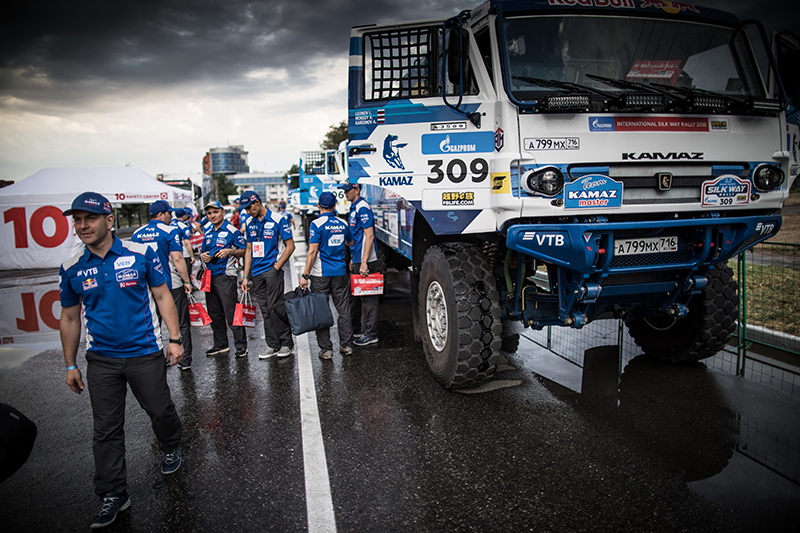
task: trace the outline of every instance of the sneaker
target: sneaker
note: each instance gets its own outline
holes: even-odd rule
[[[319,356],[321,359],[328,360],[332,359],[333,354],[333,350],[324,350],[320,351]]]
[[[179,446],[173,452],[169,453],[165,453],[162,459],[161,468],[161,472],[166,475],[171,474],[178,470],[181,464],[181,454]]]
[[[293,351],[293,346],[281,346],[281,348],[277,351],[277,355],[279,358],[283,358],[287,357],[291,355]]]
[[[277,355],[278,349],[270,347],[267,347],[267,349],[264,353],[259,355],[258,358],[261,360],[269,359]]]
[[[248,352],[247,348],[242,348],[244,349],[237,349],[235,353],[235,358],[242,358],[247,356]]]
[[[192,369],[191,368],[191,361],[186,362],[182,360],[176,365],[178,366],[180,370],[184,371]]]
[[[207,356],[213,356],[223,354],[225,354],[229,352],[229,347],[218,348],[216,347],[211,347],[206,353]]]
[[[353,341],[353,344],[357,346],[364,346],[372,344],[376,344],[378,341],[378,336],[373,337],[367,336],[369,335],[364,334]]]
[[[353,348],[350,346],[341,346],[340,348],[340,352],[344,355],[353,355]]]
[[[90,526],[93,529],[106,527],[112,524],[115,520],[119,511],[124,511],[130,507],[130,500],[126,491],[118,495],[115,491],[111,491],[104,496],[102,506],[99,512],[94,517]]]

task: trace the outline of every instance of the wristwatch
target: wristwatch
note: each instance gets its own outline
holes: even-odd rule
[[[183,338],[182,336],[177,339],[173,339],[171,338],[169,339],[169,343],[173,344],[177,344],[182,345],[183,343]]]
[[[305,280],[310,280],[310,276],[309,275],[304,273],[303,275],[302,273],[302,278],[307,279]]]

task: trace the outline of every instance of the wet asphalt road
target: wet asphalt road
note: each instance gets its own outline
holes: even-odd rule
[[[211,341],[210,328],[193,329],[195,353],[192,373],[169,369],[168,380],[184,426],[182,469],[172,477],[159,474],[160,456],[147,417],[130,394],[128,398],[126,429],[130,506],[107,531],[278,531],[323,531],[327,524],[342,532],[431,531],[585,531],[589,532],[690,531],[705,532],[796,531],[800,518],[800,402],[781,392],[698,364],[671,367],[637,356],[619,376],[616,347],[600,347],[587,350],[580,393],[543,377],[550,356],[526,340],[497,375],[499,384],[514,385],[476,395],[445,391],[430,377],[418,343],[412,337],[407,275],[392,273],[381,309],[380,342],[345,358],[336,351],[332,361],[319,361],[314,337],[309,337],[310,355],[299,342],[297,353],[288,359],[261,361],[256,357],[265,346],[260,322],[250,333],[249,357],[241,360],[203,355]],[[3,531],[84,531],[100,505],[92,491],[91,416],[88,393],[77,397],[65,386],[61,350],[50,350],[34,356],[0,381],[0,402],[11,404],[36,422],[40,431],[29,461],[0,487],[0,523]],[[310,360],[335,524],[309,522],[320,502],[307,496],[306,479],[319,480],[304,470],[303,438],[309,439],[301,410],[301,359]],[[768,451],[763,462],[751,451],[760,446]]]

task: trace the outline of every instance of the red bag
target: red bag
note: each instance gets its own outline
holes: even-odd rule
[[[210,317],[201,303],[196,301],[191,294],[188,295],[189,301],[190,324],[194,327],[201,327],[206,326],[212,322]]]
[[[233,326],[255,327],[256,315],[256,310],[252,302],[249,292],[243,292],[242,301],[236,304],[233,322]]]
[[[210,270],[206,268],[203,273],[202,278],[200,290],[204,292],[211,292],[211,274]]]
[[[384,278],[382,273],[375,273],[367,276],[366,277],[359,274],[351,274],[351,291],[354,296],[377,295],[383,295]]]

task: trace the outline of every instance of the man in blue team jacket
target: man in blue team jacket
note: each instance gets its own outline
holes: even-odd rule
[[[323,192],[319,197],[318,205],[321,215],[311,223],[309,229],[309,248],[306,263],[299,283],[301,288],[308,286],[310,280],[313,291],[330,295],[339,314],[338,325],[340,352],[345,355],[352,355],[352,320],[350,308],[350,280],[345,259],[345,246],[353,246],[353,240],[348,224],[337,217],[334,211],[336,203],[336,197],[331,192]],[[330,330],[326,329],[316,331],[317,342],[321,350],[318,356],[323,359],[332,359],[333,347],[330,336]]]

